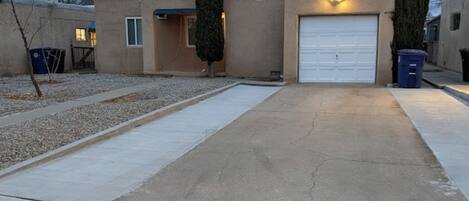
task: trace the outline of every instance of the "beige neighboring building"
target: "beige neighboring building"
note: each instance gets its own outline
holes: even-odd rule
[[[229,76],[255,78],[269,78],[275,75],[282,74],[285,80],[294,83],[335,82],[384,84],[391,82],[391,51],[390,46],[393,36],[393,29],[391,16],[394,9],[394,0],[346,0],[339,2],[332,0],[225,0],[224,11],[226,44],[224,61],[217,63],[217,71],[225,73]],[[98,72],[148,74],[168,73],[173,74],[199,74],[205,71],[206,65],[197,58],[194,46],[194,28],[196,18],[195,7],[195,0],[120,0],[118,4],[113,0],[96,0],[97,34],[102,37],[98,41],[97,60],[96,64]]]
[[[459,50],[463,48],[469,48],[469,0],[442,0],[442,13],[441,18],[439,42],[438,61],[437,65],[454,71],[461,72],[462,70],[462,62]]]
[[[31,12],[31,0],[15,0],[17,11],[23,23],[28,15],[32,13],[27,31],[29,37],[38,30],[35,38],[32,42],[31,48],[50,47],[64,49],[66,50],[65,66],[65,70],[69,70],[71,66],[71,45],[78,46],[91,46],[91,41],[88,28],[95,18],[94,8],[72,5],[55,4],[53,0],[35,0],[35,7],[33,12]],[[0,8],[1,17],[0,22],[0,36],[3,36],[0,40],[0,76],[28,73],[28,66],[23,44],[20,34],[11,12],[11,7],[8,1],[0,1]],[[81,30],[86,36],[78,41],[76,33],[77,29]],[[41,23],[42,28],[38,29]]]

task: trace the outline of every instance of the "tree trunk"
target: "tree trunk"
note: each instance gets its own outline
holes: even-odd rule
[[[213,63],[215,62],[208,62],[208,74],[209,78],[214,78],[215,76],[215,72]]]
[[[21,37],[23,41],[28,63],[28,67],[30,78],[38,96],[38,97],[42,97],[42,91],[41,91],[37,82],[34,76],[34,71],[31,58],[29,45],[25,34],[24,29],[21,24],[19,20],[18,15],[16,11],[15,4],[13,1],[14,0],[10,0],[10,3],[12,8],[12,12],[21,35]]]

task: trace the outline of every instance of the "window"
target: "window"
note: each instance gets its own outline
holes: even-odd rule
[[[86,29],[82,28],[77,28],[76,31],[75,35],[76,37],[76,41],[81,42],[86,41]]]
[[[196,20],[197,20],[196,16],[188,16],[190,17],[186,17],[186,23],[187,31],[186,35],[187,39],[187,46],[190,47],[195,47],[196,45]]]
[[[450,30],[452,31],[459,30],[460,28],[461,17],[461,13],[456,13],[451,16],[451,25]]]
[[[187,47],[195,47],[196,45],[196,23],[197,19],[196,16],[189,16],[187,17],[186,18],[186,39]],[[223,30],[226,38],[226,32],[225,13],[222,13],[223,27]]]
[[[127,46],[132,47],[140,47],[143,45],[142,28],[142,18],[140,17],[127,17],[126,20],[126,28],[127,42]]]
[[[90,36],[91,46],[94,47],[95,47],[97,43],[96,32],[90,32]]]
[[[439,26],[437,25],[432,25],[431,36],[430,41],[431,39],[431,42],[439,41]]]

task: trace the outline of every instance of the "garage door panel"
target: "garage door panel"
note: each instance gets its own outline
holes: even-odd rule
[[[375,71],[373,70],[358,70],[356,71],[357,79],[355,80],[360,81],[366,83],[374,83],[375,81],[376,80],[372,79],[369,78],[375,75]]]
[[[375,82],[376,72],[377,26],[377,16],[332,16],[330,17],[304,17],[300,19],[299,76],[300,82],[360,82],[371,83]]]

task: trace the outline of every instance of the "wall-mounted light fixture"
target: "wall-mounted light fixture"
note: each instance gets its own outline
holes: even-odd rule
[[[336,5],[337,5],[343,2],[344,1],[346,0],[329,0],[330,3],[335,6]]]

